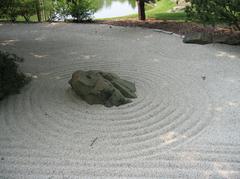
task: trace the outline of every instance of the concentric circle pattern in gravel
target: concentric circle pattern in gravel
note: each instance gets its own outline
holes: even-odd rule
[[[234,115],[228,114],[229,110],[233,114],[239,104],[234,100],[240,97],[235,95],[239,86],[237,66],[240,67],[238,47],[220,46],[189,46],[182,44],[180,38],[147,30],[115,27],[110,29],[104,25],[38,24],[26,25],[22,24],[9,25],[0,25],[0,31],[5,35],[0,35],[1,48],[12,51],[25,57],[26,61],[21,65],[22,69],[34,75],[32,82],[23,89],[21,94],[12,96],[0,102],[0,131],[0,154],[1,158],[0,177],[7,178],[53,178],[134,177],[179,178],[192,177],[203,178],[211,176],[218,178],[222,177],[239,178],[240,145],[238,133],[234,131],[239,129],[239,122],[234,121]],[[116,73],[123,78],[135,83],[138,97],[131,103],[118,107],[107,108],[100,105],[89,105],[80,99],[71,89],[68,83],[72,73],[77,69],[86,70],[102,70]],[[237,81],[231,86],[229,79]]]

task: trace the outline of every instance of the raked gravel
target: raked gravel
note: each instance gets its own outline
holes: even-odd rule
[[[25,58],[24,63],[20,64],[21,70],[32,75],[34,79],[17,95],[13,95],[0,102],[0,178],[101,178],[231,178],[240,178],[240,47],[217,44],[199,45],[183,44],[181,38],[149,29],[120,27],[104,25],[84,24],[45,23],[41,24],[0,24],[0,49],[14,53]],[[131,103],[118,107],[107,108],[100,105],[88,105],[73,93],[68,83],[72,73],[77,69],[84,70],[102,70],[116,73],[123,78],[136,84],[138,98]]]

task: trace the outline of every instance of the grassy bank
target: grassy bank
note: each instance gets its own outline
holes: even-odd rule
[[[153,18],[159,20],[184,20],[186,16],[184,12],[177,12],[175,13],[167,12],[172,9],[176,4],[170,0],[161,0],[157,2],[155,7],[154,8],[147,11],[146,12],[147,18]]]
[[[184,21],[186,19],[186,15],[185,12],[177,12],[175,13],[158,13],[149,15],[148,18],[152,18],[158,20],[171,20]]]
[[[177,12],[175,13],[167,12],[172,9],[176,4],[170,0],[160,0],[156,2],[155,7],[151,8],[152,9],[146,8],[150,10],[146,10],[146,17],[148,18],[152,18],[158,20],[176,20],[181,21],[185,20],[186,15],[185,12]],[[120,17],[109,18],[99,19],[100,20],[130,20],[137,19],[138,14],[134,14],[132,15],[131,15]]]
[[[151,10],[146,11],[146,14],[149,16],[153,15],[157,13],[166,12],[175,6],[175,3],[170,0],[160,0],[159,2],[158,0],[154,8],[150,9]]]

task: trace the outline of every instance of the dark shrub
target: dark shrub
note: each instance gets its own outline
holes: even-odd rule
[[[69,14],[79,22],[87,20],[91,20],[93,14],[96,10],[96,9],[93,4],[91,0],[74,0],[69,3]]]
[[[51,13],[49,20],[51,21],[54,20],[63,20],[65,21],[67,16],[70,15],[70,4],[72,3],[67,0],[57,0],[59,1],[55,1],[52,3],[51,10],[50,9]]]
[[[0,0],[0,18],[2,18],[10,20],[13,22],[15,22],[16,21],[18,16],[22,16],[28,23],[30,21],[30,17],[36,14],[36,7],[37,1],[33,0]]]
[[[16,0],[0,0],[0,17],[2,18],[6,18],[12,21],[13,22],[15,22],[19,14],[19,2]]]
[[[20,0],[22,1],[18,1],[19,8],[18,13],[20,16],[21,14],[22,18],[23,16],[26,22],[30,22],[30,17],[36,14],[36,10],[35,5],[36,7],[36,2],[32,0]]]
[[[24,74],[18,71],[18,67],[17,62],[19,62],[23,61],[23,59],[18,57],[14,54],[10,54],[5,52],[0,51],[0,101],[4,97],[10,94],[19,93],[19,89],[30,80],[26,78]]]
[[[65,21],[67,17],[69,18],[73,18],[74,21],[78,22],[87,21],[92,19],[92,16],[96,10],[95,3],[94,5],[93,0],[57,0],[59,1],[54,1],[52,4],[52,9],[53,13],[51,13],[52,15],[52,19],[57,20],[63,20]]]
[[[239,31],[240,29],[240,24],[239,26],[240,20],[240,0],[187,0],[191,2],[191,6],[186,7],[186,12],[189,20],[198,20],[206,24],[210,24],[214,25],[218,23],[225,23],[231,26],[235,26]]]

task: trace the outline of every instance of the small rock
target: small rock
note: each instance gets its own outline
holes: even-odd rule
[[[4,157],[1,157],[2,162],[4,159]]]
[[[202,79],[205,80],[206,78],[206,76],[202,76]]]
[[[24,75],[28,78],[32,78],[32,74],[30,73],[24,73]]]

